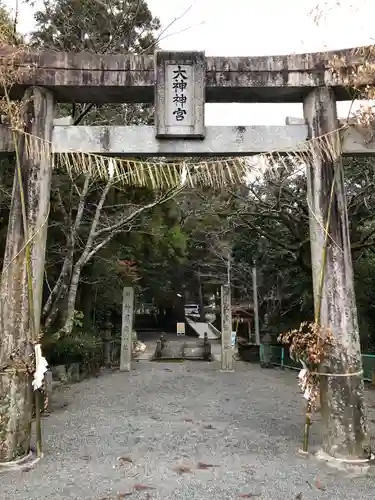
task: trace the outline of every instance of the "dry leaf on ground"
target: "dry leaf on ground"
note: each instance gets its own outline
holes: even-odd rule
[[[315,484],[316,488],[322,491],[325,491],[326,490],[325,486],[321,483],[319,479],[317,477]]]
[[[179,474],[190,473],[192,472],[191,468],[187,466],[178,466],[173,469],[173,470]]]
[[[137,491],[153,490],[156,488],[153,488],[153,487],[141,484],[135,484],[133,487],[134,490]]]
[[[251,498],[260,497],[261,495],[261,493],[244,493],[239,495],[240,498]]]
[[[205,462],[199,462],[198,461],[197,468],[203,470],[213,468],[219,467],[218,465],[203,463]]]
[[[251,475],[254,475],[256,471],[254,466],[243,465],[240,467],[244,470],[243,471]]]
[[[120,458],[119,456],[117,460],[120,462],[120,465],[124,465],[126,463],[133,463],[133,461],[130,457],[126,456],[121,456]]]

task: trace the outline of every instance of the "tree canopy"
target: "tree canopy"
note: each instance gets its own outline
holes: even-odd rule
[[[46,0],[43,4],[43,8],[35,13],[36,29],[32,34],[31,39],[32,45],[46,49],[54,49],[75,52],[85,50],[97,53],[126,53],[131,52],[138,53],[152,52],[157,42],[156,32],[160,29],[160,20],[153,16],[145,0]]]

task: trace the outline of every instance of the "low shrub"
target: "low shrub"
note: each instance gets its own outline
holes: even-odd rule
[[[100,363],[102,355],[102,342],[100,338],[90,333],[77,333],[69,336],[56,339],[52,337],[46,338],[43,343],[44,351],[44,355],[51,366],[72,364],[73,363],[89,364],[94,363]]]

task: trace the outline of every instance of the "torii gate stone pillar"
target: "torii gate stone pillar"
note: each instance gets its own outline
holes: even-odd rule
[[[36,140],[28,145],[22,134],[19,143],[19,156],[24,197],[20,194],[20,181],[17,169],[14,178],[13,189],[0,290],[1,319],[0,368],[0,462],[8,462],[27,454],[30,448],[31,404],[31,376],[26,368],[29,363],[28,357],[32,352],[31,343],[39,339],[32,338],[31,318],[28,296],[27,256],[25,250],[25,244],[30,241],[30,248],[35,334],[39,335],[42,300],[42,293],[49,210],[52,169],[52,160],[50,152],[54,110],[54,99],[51,91],[38,87],[29,87],[25,94],[25,130]],[[23,220],[23,201],[26,212],[26,221]],[[26,222],[28,234],[24,232],[24,222]]]
[[[311,164],[307,166],[307,177],[313,281],[315,312],[319,310],[320,302],[320,324],[330,329],[335,339],[333,354],[319,370],[327,374],[320,376],[323,450],[323,454],[344,460],[357,459],[368,459],[370,454],[368,442],[364,401],[364,387],[352,265],[348,220],[340,146],[340,139],[338,134],[332,134],[331,143],[335,152],[334,156],[326,157],[318,152]],[[336,102],[332,88],[320,87],[312,90],[304,100],[304,114],[308,127],[310,138],[318,137],[338,129]],[[328,217],[328,236],[325,232]],[[328,209],[332,196],[330,214]],[[326,255],[323,253],[326,242]]]

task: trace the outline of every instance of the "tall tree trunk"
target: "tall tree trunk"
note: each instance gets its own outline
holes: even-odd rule
[[[47,330],[51,326],[57,315],[61,301],[65,296],[68,291],[73,267],[75,246],[77,234],[81,225],[88,192],[89,191],[91,175],[87,172],[83,187],[81,192],[75,220],[71,228],[71,214],[66,212],[59,190],[57,193],[61,211],[63,214],[68,233],[67,240],[67,251],[59,277],[54,286],[43,308],[44,325]]]
[[[65,257],[62,271],[60,273],[58,286],[54,288],[56,291],[51,304],[48,309],[48,314],[45,318],[44,324],[44,328],[47,330],[52,326],[59,312],[63,308],[64,300],[69,290],[71,277],[73,266],[74,252],[72,251],[69,255]]]
[[[92,251],[102,210],[105,201],[112,184],[112,180],[110,179],[104,188],[95,212],[94,218],[90,230],[83,252],[73,268],[69,289],[67,301],[66,316],[61,332],[66,335],[70,334],[72,332],[74,321],[74,317],[75,305],[80,277],[83,266],[90,260],[94,254]],[[101,248],[105,242],[111,239],[113,235],[110,234],[101,244],[97,245],[97,249]]]
[[[74,249],[68,246],[67,254],[64,259],[60,274],[53,288],[50,293],[46,302],[43,308],[44,325],[46,329],[50,326],[54,318],[53,313],[53,309],[59,301],[62,295],[64,295],[64,288],[67,289],[69,283],[73,265]]]
[[[25,95],[26,112],[25,117],[26,131],[33,136],[39,138],[29,144],[25,143],[25,136],[21,137],[18,146],[22,175],[22,185],[25,196],[27,232],[24,230],[19,178],[16,171],[14,179],[11,208],[9,217],[7,237],[0,288],[1,326],[0,365],[0,462],[8,462],[29,453],[31,432],[31,377],[25,366],[33,361],[32,334],[30,318],[34,315],[35,333],[39,334],[46,243],[49,207],[52,166],[49,144],[51,140],[54,108],[52,93],[42,88],[29,88]],[[27,277],[27,262],[25,252],[25,244],[30,240],[33,299],[34,312],[30,310]]]
[[[75,307],[78,289],[81,272],[83,267],[79,262],[74,266],[73,270],[68,293],[66,309],[66,315],[62,331],[66,336],[72,332],[74,324],[74,317]]]

